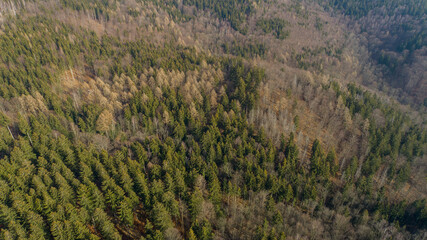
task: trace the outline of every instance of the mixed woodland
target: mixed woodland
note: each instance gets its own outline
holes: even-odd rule
[[[426,42],[426,6],[423,1],[396,0],[392,1],[280,1],[242,0],[221,1],[191,0],[176,1],[168,0],[6,0],[0,3],[0,239],[281,239],[424,239],[427,235],[427,167],[426,94],[425,62]],[[384,14],[403,23],[383,38],[367,25]],[[404,75],[408,70],[413,72],[400,80],[391,77]]]

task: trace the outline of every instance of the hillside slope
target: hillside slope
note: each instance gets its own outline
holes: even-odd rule
[[[366,14],[356,19],[345,19],[335,14],[347,8],[333,5],[335,10],[325,10],[325,5],[310,1],[281,1],[117,0],[9,0],[0,3],[0,173],[0,239],[348,239],[424,239],[427,233],[427,164],[426,107],[406,97],[397,99],[398,87],[404,87],[409,95],[414,76],[425,82],[422,72],[412,76],[402,85],[390,81],[375,54],[380,47],[392,55],[382,43],[373,47],[368,43],[375,42],[349,26],[360,24],[373,15]],[[398,71],[405,71],[423,63],[423,46],[413,50],[418,59]],[[413,15],[411,22],[422,21],[425,16]],[[420,102],[424,90],[420,87],[415,99]],[[369,37],[377,31],[368,30]]]

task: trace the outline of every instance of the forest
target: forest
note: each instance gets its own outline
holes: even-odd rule
[[[348,0],[344,1],[319,1],[319,4],[345,15],[353,19],[352,24],[356,24],[360,25],[360,33],[369,35],[365,43],[369,48],[373,59],[379,64],[383,66],[382,72],[386,75],[386,78],[393,86],[401,88],[415,96],[422,105],[426,97],[418,93],[415,86],[423,88],[423,85],[412,72],[417,71],[417,67],[416,61],[417,57],[426,58],[425,49],[427,45],[427,30],[426,26],[427,8],[425,1],[400,0],[386,1],[373,1]],[[377,24],[381,26],[373,26]]]
[[[310,82],[309,75],[294,75],[298,81],[293,88],[290,83],[283,98],[291,99],[293,112],[313,100],[306,94],[313,91],[330,98],[330,103],[319,99],[319,104],[332,106],[329,111],[340,111],[346,131],[358,132],[361,140],[355,143],[355,150],[346,155],[340,146],[327,141],[321,134],[310,136],[308,146],[301,145],[301,131],[310,126],[302,114],[293,114],[293,132],[276,131],[279,141],[262,125],[250,120],[253,111],[266,111],[262,106],[272,74],[271,52],[278,51],[269,43],[293,40],[292,22],[278,17],[256,15],[266,1],[208,1],[106,0],[101,1],[61,0],[52,9],[37,0],[14,0],[9,2],[19,14],[2,19],[0,26],[0,239],[281,239],[377,239],[384,238],[421,239],[427,235],[427,204],[424,192],[420,191],[418,199],[393,196],[401,189],[414,184],[414,170],[425,158],[427,147],[427,133],[424,122],[417,121],[415,111],[423,118],[425,109],[409,111],[375,91],[353,82],[338,82],[334,79],[318,83]],[[216,21],[226,21],[231,31],[240,36],[262,33],[261,40],[248,37],[247,41],[224,41],[210,49],[195,32],[187,43],[173,31],[176,25],[189,26],[199,17],[197,11],[211,11]],[[359,19],[381,4],[393,9],[400,1],[385,3],[378,1],[328,1],[328,5]],[[328,41],[328,47],[306,48],[292,55],[297,59],[297,71],[308,71],[320,66],[304,60],[314,55],[325,54],[338,59],[347,57],[341,48],[333,48]],[[133,31],[156,31],[167,40],[155,42],[154,37],[131,37],[119,31],[121,24],[134,28],[133,24],[146,18],[154,20],[145,27]],[[401,51],[422,49],[424,43],[416,37],[401,44]],[[418,17],[422,12],[412,0],[407,12]],[[328,31],[318,16],[313,27],[319,31]],[[87,15],[94,28],[79,25]],[[161,25],[157,15],[170,20],[168,24]],[[277,72],[285,73],[284,65],[281,61]],[[298,96],[301,85],[308,89]]]

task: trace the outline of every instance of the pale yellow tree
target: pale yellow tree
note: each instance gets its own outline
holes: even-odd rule
[[[96,130],[100,132],[106,132],[111,129],[115,122],[113,114],[108,110],[106,109],[100,114],[96,123]]]

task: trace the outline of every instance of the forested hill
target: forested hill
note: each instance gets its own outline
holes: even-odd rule
[[[384,69],[363,53],[365,43],[332,12],[324,9],[327,5],[309,1],[270,1],[247,0],[238,1],[170,0],[4,0],[0,7],[0,239],[304,239],[424,239],[427,235],[427,153],[426,108],[422,105],[402,105],[411,98],[396,99],[396,93],[379,72]],[[353,22],[370,15],[359,6],[389,9],[393,6],[345,1],[349,3],[330,2],[328,6],[353,16]],[[422,19],[424,14],[410,11]]]
[[[426,1],[409,0],[375,1],[344,0],[346,1],[319,1],[326,9],[331,8],[349,17],[357,33],[363,36],[365,44],[370,49],[370,54],[375,61],[383,67],[382,71],[386,79],[392,86],[403,89],[415,98],[421,104],[427,104],[427,77],[426,72],[427,66],[425,60],[427,56],[427,5]]]

